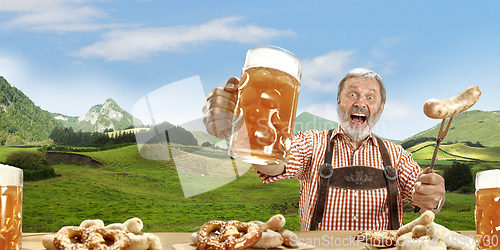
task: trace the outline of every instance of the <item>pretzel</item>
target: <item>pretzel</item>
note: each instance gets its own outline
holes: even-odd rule
[[[54,236],[54,245],[57,249],[64,250],[77,250],[81,249],[84,250],[89,248],[83,243],[83,238],[85,230],[84,228],[73,226],[65,226],[58,231]],[[72,242],[72,240],[76,240],[76,242]]]
[[[85,244],[87,245],[89,249],[102,250],[128,250],[130,245],[130,240],[126,233],[120,230],[106,229],[102,227],[90,227],[85,230],[83,239]]]
[[[198,230],[197,235],[192,235],[193,242],[197,242],[197,250],[207,249],[214,250],[242,250],[252,246],[262,237],[262,230],[256,225],[252,223],[247,223],[236,221],[232,221],[226,222],[218,220],[213,220],[206,223]]]
[[[247,223],[236,221],[229,221],[226,227],[228,227],[233,226],[237,228],[239,232],[243,232],[245,233],[242,237],[238,237],[233,241],[235,241],[234,250],[240,250],[248,248],[255,244],[257,242],[258,242],[262,235],[262,230],[256,225],[251,223]]]

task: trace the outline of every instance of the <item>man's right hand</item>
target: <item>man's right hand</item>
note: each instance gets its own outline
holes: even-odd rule
[[[232,124],[234,117],[234,111],[238,96],[239,79],[236,77],[231,77],[226,83],[225,87],[217,87],[207,94],[205,104],[202,109],[204,116],[203,121],[208,133],[217,137],[227,139],[231,136],[232,130]]]

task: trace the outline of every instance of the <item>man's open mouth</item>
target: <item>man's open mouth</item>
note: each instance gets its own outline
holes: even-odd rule
[[[354,125],[360,125],[364,124],[367,120],[368,118],[366,114],[362,113],[351,113],[350,117],[351,121]]]

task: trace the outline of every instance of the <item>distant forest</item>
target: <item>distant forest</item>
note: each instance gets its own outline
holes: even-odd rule
[[[68,128],[56,127],[49,136],[57,145],[77,147],[98,147],[121,144],[132,143],[136,143],[136,138],[148,138],[145,140],[139,142],[149,144],[167,142],[196,146],[198,145],[196,138],[188,131],[180,127],[165,122],[149,129],[140,131],[136,133],[132,130],[114,133],[110,136],[105,132],[113,132],[110,130],[103,132],[85,132],[81,131],[75,132],[72,127]]]

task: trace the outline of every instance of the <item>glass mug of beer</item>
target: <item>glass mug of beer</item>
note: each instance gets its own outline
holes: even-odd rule
[[[23,174],[22,169],[0,164],[0,240],[0,250],[20,250],[22,247],[22,228],[21,224],[22,204]]]
[[[500,249],[500,170],[497,169],[491,170],[479,172],[476,175],[476,200],[475,213],[476,229],[479,249]]]
[[[252,164],[267,165],[286,163],[289,157],[297,106],[302,71],[300,60],[293,54],[285,49],[268,45],[260,45],[251,48],[247,52],[240,80],[240,85],[238,91],[238,98],[235,109],[235,117],[232,128],[232,136],[230,140],[229,154],[233,157]]]

